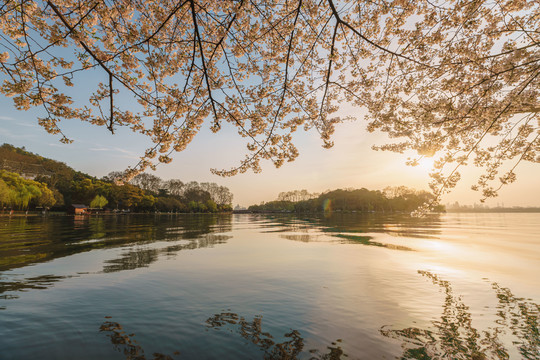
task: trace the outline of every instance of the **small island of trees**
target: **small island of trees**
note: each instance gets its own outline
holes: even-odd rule
[[[314,193],[310,193],[306,190],[298,190],[280,193],[277,200],[264,203],[257,205],[251,205],[247,210],[251,212],[289,212],[306,213],[335,211],[338,212],[413,212],[425,203],[431,201],[435,195],[426,191],[413,189],[403,186],[398,187],[387,187],[383,191],[377,190],[369,190],[365,188],[357,189],[345,189],[329,190],[320,194]],[[444,211],[444,207],[440,204],[434,211]]]

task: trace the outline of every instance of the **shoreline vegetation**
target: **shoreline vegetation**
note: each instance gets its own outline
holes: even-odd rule
[[[257,213],[319,213],[326,212],[375,213],[411,213],[424,204],[434,199],[434,195],[428,191],[417,190],[403,186],[397,187],[388,187],[383,190],[369,190],[365,188],[357,189],[343,189],[329,190],[322,193],[310,193],[305,190],[297,190],[280,193],[277,200],[249,206],[246,211]],[[432,211],[437,212],[445,212],[444,205],[439,205]]]
[[[129,182],[122,182],[123,172],[112,172],[100,179],[75,170],[63,163],[40,156],[9,144],[3,144],[0,148],[0,213],[12,215],[17,211],[25,215],[32,210],[38,213],[61,212],[79,215],[83,214],[122,213],[212,213],[233,212],[232,203],[233,195],[228,188],[213,183],[183,182],[177,179],[163,180],[154,175],[143,173],[136,176]],[[297,213],[358,212],[366,213],[379,212],[412,212],[425,203],[433,199],[434,195],[426,191],[420,191],[403,186],[386,188],[382,191],[362,189],[338,189],[317,194],[302,190],[298,190],[280,193],[277,200],[250,206],[247,210],[254,213],[266,212]],[[444,211],[444,206],[439,206],[435,211],[439,212]],[[245,210],[238,207],[234,210]]]
[[[168,212],[156,211],[138,212],[118,211],[108,210],[96,212],[87,212],[83,214],[71,214],[65,211],[48,211],[38,210],[28,211],[20,210],[14,211],[6,210],[0,211],[0,217],[18,217],[57,216],[73,216],[77,217],[102,216],[146,215],[161,215],[165,216],[178,215],[192,215],[209,214],[208,212]],[[495,208],[488,208],[480,209],[476,208],[462,209],[448,209],[436,213],[530,213],[540,213],[540,208],[534,207],[513,207],[509,208],[497,207]],[[297,213],[320,214],[325,214],[325,211],[303,212],[296,212],[284,210],[253,211],[248,209],[243,209],[239,210],[233,210],[213,212],[211,214],[293,214]],[[392,214],[410,214],[409,212],[403,211],[381,212],[370,211],[366,212],[351,210],[353,211],[343,211],[338,209],[331,211],[332,213],[353,214],[357,213],[360,214],[385,213]]]
[[[177,179],[163,180],[154,175],[142,173],[126,183],[121,182],[122,172],[113,172],[99,179],[71,168],[65,164],[27,151],[23,148],[18,148],[5,143],[0,148],[0,211],[9,214],[16,211],[26,213],[31,210],[40,212],[47,211],[80,214],[91,212],[123,212],[146,213],[153,212],[212,213],[232,211],[232,194],[228,188],[214,183],[199,183],[195,181],[185,182]]]
[[[306,190],[297,190],[280,193],[276,200],[254,205],[244,208],[236,206],[233,211],[232,203],[233,195],[228,188],[214,183],[183,182],[177,179],[163,180],[154,175],[144,173],[138,175],[128,183],[121,183],[122,172],[112,172],[100,179],[75,170],[63,163],[26,151],[24,147],[19,148],[4,143],[0,148],[0,216],[11,216],[83,214],[100,215],[201,213],[325,213],[333,212],[341,213],[410,213],[435,197],[432,193],[403,186],[388,187],[383,190],[351,189],[328,190],[322,193],[310,193]],[[456,203],[437,206],[433,212],[540,212],[540,207],[500,207],[491,208],[479,205],[470,206]]]

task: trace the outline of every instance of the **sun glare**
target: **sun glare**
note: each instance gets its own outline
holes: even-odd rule
[[[429,157],[423,157],[417,160],[417,165],[413,167],[419,171],[427,173],[432,171],[434,163],[434,159]]]

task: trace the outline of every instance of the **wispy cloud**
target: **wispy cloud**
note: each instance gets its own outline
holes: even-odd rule
[[[27,127],[38,128],[38,126],[34,124],[24,123],[18,122],[17,125]]]
[[[135,159],[139,157],[131,151],[117,147],[96,146],[96,147],[89,148],[90,151],[107,152],[108,152],[112,155],[113,155],[119,156],[118,152],[119,153],[124,155],[120,157]]]
[[[26,121],[19,119],[14,118],[9,116],[0,116],[0,121],[7,121],[11,122],[12,125],[15,125],[27,127],[38,128],[38,127],[36,124],[30,123]]]
[[[101,147],[93,147],[95,148],[91,148],[88,150],[95,151],[111,151],[111,148]]]
[[[36,136],[32,134],[15,134],[8,130],[4,128],[0,128],[0,135],[2,138],[9,139],[26,139],[35,138]]]

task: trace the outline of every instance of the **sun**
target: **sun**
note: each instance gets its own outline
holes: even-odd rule
[[[434,162],[434,158],[425,156],[415,159],[412,163],[415,165],[412,165],[415,170],[425,173],[431,172],[433,170]]]
[[[430,171],[433,169],[434,163],[434,158],[430,157],[424,157],[419,160],[419,164],[418,166],[424,170],[429,171]]]

